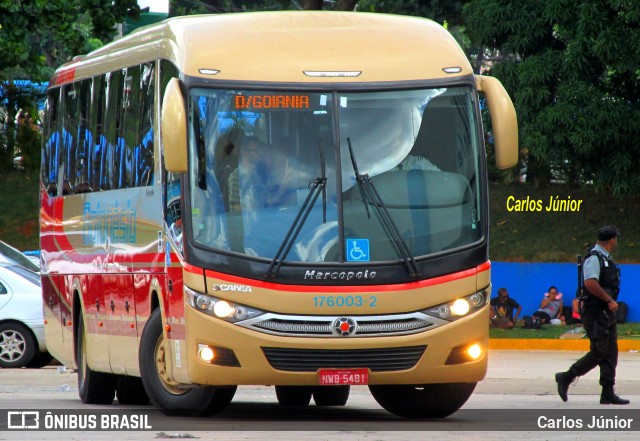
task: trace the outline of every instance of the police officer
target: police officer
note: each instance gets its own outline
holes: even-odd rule
[[[600,366],[600,384],[602,388],[600,403],[604,404],[627,405],[629,401],[614,394],[615,375],[618,357],[616,314],[618,307],[617,299],[620,285],[620,271],[610,254],[616,247],[620,232],[613,224],[599,229],[597,233],[597,243],[588,253],[583,265],[584,289],[586,293],[583,309],[583,322],[584,328],[590,341],[590,351],[570,367],[568,371],[555,374],[559,396],[566,402],[569,385],[578,377],[584,375],[597,366]]]

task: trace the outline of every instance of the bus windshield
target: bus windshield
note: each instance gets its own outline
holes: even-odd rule
[[[349,93],[305,93],[191,88],[189,104],[190,140],[189,208],[192,240],[201,247],[238,253],[254,258],[277,259],[294,262],[364,262],[408,260],[469,245],[483,238],[480,167],[482,155],[472,89],[464,87]]]

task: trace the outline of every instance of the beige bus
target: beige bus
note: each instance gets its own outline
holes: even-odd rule
[[[174,18],[139,30],[58,68],[49,88],[42,157],[41,216],[42,281],[47,345],[58,360],[78,370],[79,395],[83,403],[153,404],[168,413],[208,416],[227,407],[239,385],[274,385],[277,402],[290,406],[346,405],[351,386],[367,386],[381,407],[404,417],[446,417],[462,406],[486,374],[490,285],[487,168],[478,92],[483,92],[491,114],[497,166],[506,169],[517,161],[517,126],[513,105],[497,79],[474,75],[464,53],[446,30],[430,20],[378,14],[323,12],[272,12]]]

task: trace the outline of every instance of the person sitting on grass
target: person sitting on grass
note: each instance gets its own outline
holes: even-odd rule
[[[498,290],[498,296],[491,299],[490,304],[491,309],[490,322],[490,326],[502,329],[511,329],[515,326],[522,309],[519,303],[510,297],[506,288],[503,287]],[[516,311],[514,317],[514,310]]]
[[[561,320],[563,308],[562,295],[557,289],[555,286],[551,286],[541,302],[540,307],[533,315],[539,318],[542,324],[549,324],[555,319],[560,321],[556,323],[562,323]]]
[[[582,306],[583,308],[582,302],[577,297],[573,299],[572,304],[572,318],[571,323],[574,324],[582,324],[581,314]]]

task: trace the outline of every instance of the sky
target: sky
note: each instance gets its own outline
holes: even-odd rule
[[[138,0],[138,4],[141,9],[150,6],[150,12],[163,12],[168,13],[168,0]]]

